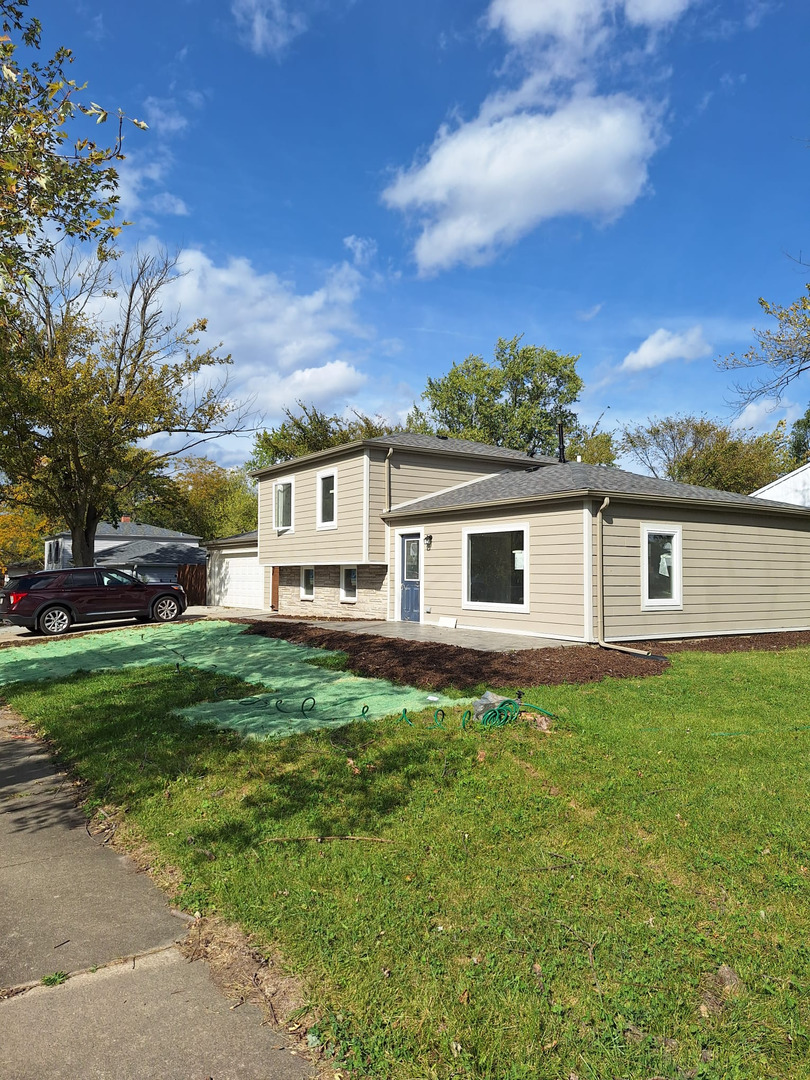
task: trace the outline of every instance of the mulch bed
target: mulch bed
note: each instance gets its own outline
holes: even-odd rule
[[[326,629],[313,626],[306,622],[279,618],[270,622],[248,623],[247,633],[348,653],[350,669],[359,674],[428,689],[467,689],[483,684],[499,688],[595,682],[607,677],[643,677],[661,674],[670,664],[663,656],[684,651],[697,651],[721,653],[761,650],[773,651],[810,645],[810,632],[795,632],[668,641],[626,642],[631,647],[650,650],[658,658],[650,659],[593,646],[574,646],[504,652],[486,652],[430,642],[420,642],[342,631],[338,627]]]

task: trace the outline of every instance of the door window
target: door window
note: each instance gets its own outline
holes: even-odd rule
[[[418,581],[420,576],[420,543],[419,538],[409,538],[404,541],[404,580],[409,581]]]

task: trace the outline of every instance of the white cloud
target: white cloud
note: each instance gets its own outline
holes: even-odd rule
[[[501,30],[511,44],[519,45],[544,36],[582,44],[602,26],[610,30],[615,26],[617,15],[623,14],[628,23],[634,26],[657,28],[677,20],[694,0],[492,0],[486,17],[489,28]]]
[[[730,426],[734,429],[746,429],[750,428],[770,430],[775,426],[776,418],[772,415],[777,411],[786,414],[794,408],[792,403],[781,402],[774,398],[767,398],[747,404],[741,413],[732,420]]]
[[[231,9],[242,39],[251,50],[259,55],[273,55],[278,57],[293,40],[307,29],[307,20],[300,11],[291,10],[285,5],[284,0],[232,0]]]
[[[355,266],[360,267],[366,266],[373,260],[377,253],[377,245],[373,238],[350,235],[343,239],[344,246],[351,252]]]
[[[149,127],[159,135],[175,135],[188,127],[188,119],[180,112],[174,99],[161,99],[151,96],[144,101],[144,106]]]
[[[171,301],[180,305],[184,322],[203,315],[208,319],[207,345],[223,341],[223,350],[232,354],[231,379],[235,398],[255,397],[257,410],[267,415],[271,424],[280,418],[283,405],[292,406],[297,398],[340,407],[367,379],[361,368],[373,330],[358,321],[354,309],[366,279],[348,262],[331,267],[320,286],[309,292],[299,292],[293,283],[272,273],[259,273],[246,258],[234,257],[219,265],[200,249],[185,249],[180,253],[178,268],[183,275],[172,287]]]
[[[682,333],[676,333],[660,328],[645,339],[637,349],[627,354],[620,366],[620,370],[634,372],[651,369],[673,360],[694,360],[711,355],[712,349],[704,339],[702,326],[696,325]]]
[[[577,321],[588,322],[594,319],[600,312],[604,306],[603,302],[599,302],[589,309],[585,310],[581,310],[576,313]]]
[[[460,262],[478,264],[490,259],[499,247],[514,242],[545,219],[572,214],[611,220],[639,197],[647,182],[647,163],[657,146],[656,117],[640,102],[625,95],[601,97],[583,95],[572,98],[551,112],[522,112],[492,120],[480,117],[453,130],[441,128],[425,162],[401,172],[382,196],[389,207],[420,214],[424,226],[414,248],[421,273],[436,272]]]
[[[141,226],[150,222],[148,214],[185,216],[190,212],[183,199],[167,191],[165,187],[165,181],[173,163],[172,155],[166,150],[158,147],[150,159],[139,153],[128,153],[126,158],[118,167],[118,192],[123,216],[135,219]]]

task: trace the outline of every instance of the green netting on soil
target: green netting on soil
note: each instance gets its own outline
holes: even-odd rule
[[[180,714],[192,722],[203,722],[230,728],[253,737],[278,737],[342,725],[359,718],[376,719],[389,715],[460,704],[457,700],[424,691],[336,671],[325,670],[306,663],[307,658],[327,656],[327,651],[243,633],[243,627],[227,622],[209,621],[165,626],[140,626],[107,633],[61,638],[38,645],[0,649],[0,684],[61,678],[81,670],[88,671],[170,663],[240,677],[244,682],[269,686],[273,691],[240,700],[209,701],[183,710]]]

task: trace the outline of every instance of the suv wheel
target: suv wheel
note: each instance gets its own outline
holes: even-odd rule
[[[173,597],[165,596],[158,599],[153,606],[153,618],[158,621],[167,622],[176,619],[180,613],[180,605]]]
[[[66,633],[70,627],[71,623],[71,618],[69,613],[65,608],[54,606],[45,609],[41,614],[38,622],[40,631],[47,635],[60,635]]]

